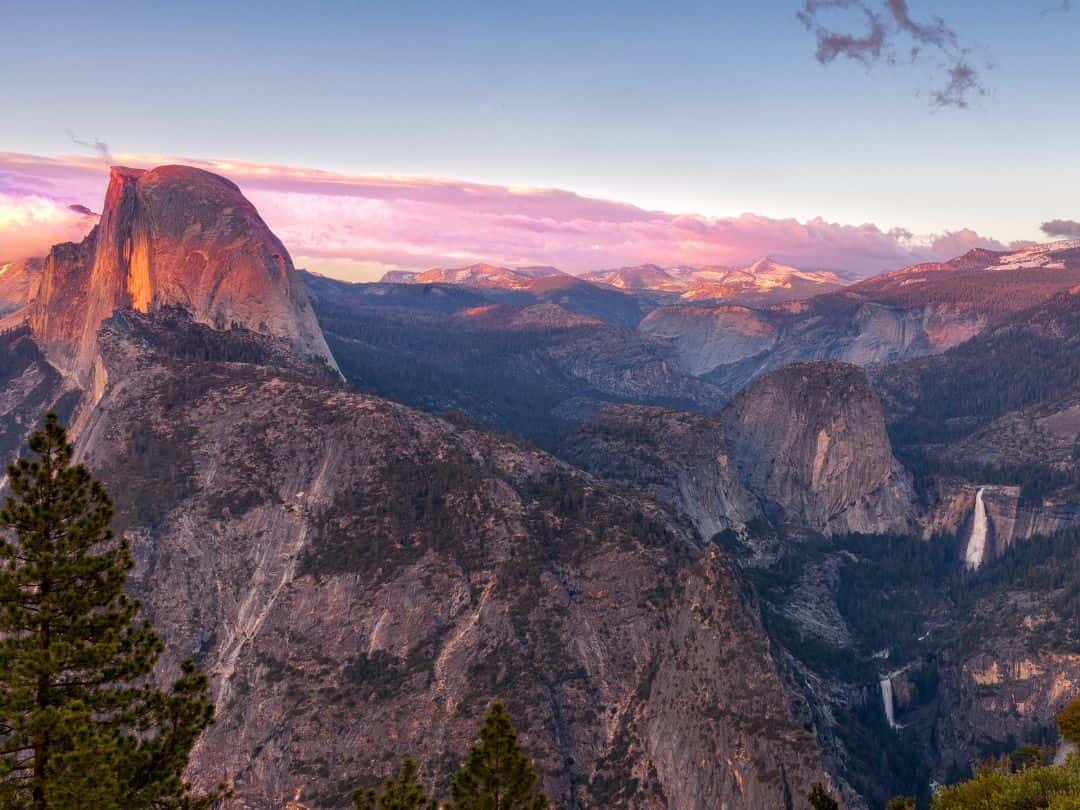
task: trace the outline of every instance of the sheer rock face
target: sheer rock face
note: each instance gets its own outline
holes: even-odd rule
[[[728,305],[719,307],[689,306],[662,307],[649,314],[638,327],[641,332],[650,336],[670,343],[688,373],[699,375],[709,372],[721,365],[736,363],[771,349],[775,345],[779,329],[765,314],[743,306]]]
[[[998,636],[976,653],[963,660],[949,662],[943,673],[942,697],[950,711],[943,712],[936,731],[935,743],[942,753],[935,772],[943,777],[954,771],[979,767],[981,754],[995,743],[1007,745],[1009,740],[1054,739],[1047,731],[1054,728],[1057,715],[1070,700],[1080,695],[1080,655],[1064,652],[1050,644],[1029,628],[1016,628],[1014,640]],[[1017,599],[1015,594],[1007,594],[1012,607],[1027,607],[1038,599]],[[1027,649],[1021,649],[1020,639],[1028,644]]]
[[[54,364],[86,386],[92,377],[98,328],[115,311],[128,307],[144,312],[166,305],[182,305],[200,322],[221,330],[236,325],[287,340],[301,356],[318,357],[333,368],[334,363],[289,255],[234,184],[208,172],[181,166],[164,166],[148,171],[115,167],[112,172],[100,224],[80,245],[59,245],[47,258],[41,288],[30,313],[31,327]]]
[[[863,372],[856,367],[832,362],[795,364],[765,375],[734,399],[723,414],[732,436],[734,454],[745,485],[761,499],[767,515],[774,523],[829,533],[857,532],[878,533],[910,531],[913,512],[911,485],[906,474],[892,454],[879,401]]]
[[[651,498],[603,484],[545,454],[373,397],[318,383],[297,370],[228,362],[187,361],[183,343],[148,351],[154,329],[131,329],[160,316],[128,312],[107,322],[100,344],[110,383],[81,436],[79,451],[117,496],[119,526],[135,541],[134,587],[167,641],[166,671],[191,654],[211,673],[219,719],[196,750],[192,775],[202,785],[226,778],[236,787],[232,808],[277,809],[290,800],[311,808],[346,808],[351,787],[385,778],[407,752],[418,759],[425,782],[446,786],[491,699],[505,699],[544,777],[544,787],[559,808],[623,807],[692,810],[803,806],[810,783],[824,778],[817,741],[791,706],[759,618],[721,551],[698,544],[689,526]]]
[[[90,272],[96,252],[100,234],[100,226],[93,229],[81,243],[64,243],[54,246],[45,260],[43,274],[37,294],[28,311],[28,321],[35,338],[54,366],[64,371],[73,369],[86,324],[87,313],[91,305],[90,284]]]
[[[745,338],[731,344],[732,348],[713,346],[719,337],[694,345],[694,331],[675,337],[675,344],[692,359],[707,377],[727,391],[735,393],[763,374],[793,363],[830,360],[864,366],[876,363],[940,353],[978,334],[986,325],[986,320],[977,314],[959,312],[948,306],[931,304],[909,308],[872,301],[861,301],[842,292],[817,297],[808,301],[779,305],[755,313],[755,320],[772,327],[775,332],[756,354],[749,354],[750,345]],[[744,315],[734,320],[724,315],[724,341],[731,342],[730,334],[746,330]],[[673,308],[672,318],[677,319],[679,308]],[[756,331],[764,335],[764,326],[755,326]]]
[[[923,538],[930,539],[936,534],[956,534],[966,544],[971,542],[977,494],[982,490],[986,524],[986,546],[983,560],[988,561],[1000,557],[1014,544],[1042,535],[1049,536],[1080,524],[1080,505],[1074,501],[1059,501],[1048,499],[1033,500],[1021,498],[1021,487],[1004,485],[979,485],[955,479],[940,479],[933,484],[929,507],[918,516]]]

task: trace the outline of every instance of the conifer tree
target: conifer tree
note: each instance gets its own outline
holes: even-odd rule
[[[1080,746],[1080,696],[1072,700],[1059,714],[1057,720],[1058,729],[1062,738]]]
[[[7,468],[11,494],[0,514],[0,807],[8,810],[184,810],[208,806],[217,796],[194,797],[182,778],[192,746],[213,717],[206,679],[189,660],[169,692],[154,687],[149,676],[164,646],[148,622],[138,620],[139,603],[125,596],[124,585],[133,561],[126,543],[114,539],[109,527],[114,511],[103,486],[81,465],[72,463],[73,448],[55,414],[47,415],[44,427],[30,438],[30,455]]]
[[[452,778],[450,810],[548,810],[549,805],[545,796],[537,790],[539,778],[534,766],[520,748],[511,718],[502,702],[494,702],[484,721],[480,733],[480,741],[470,749],[465,764]]]
[[[831,795],[821,783],[815,783],[812,787],[807,797],[811,807],[815,810],[839,810],[839,804]]]
[[[405,757],[397,778],[385,781],[381,794],[372,789],[358,788],[353,794],[353,802],[356,810],[436,810],[437,806],[435,800],[428,797],[422,785],[416,778],[416,764],[410,757]]]

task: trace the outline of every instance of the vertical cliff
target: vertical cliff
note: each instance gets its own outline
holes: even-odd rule
[[[892,454],[880,403],[863,372],[855,366],[824,361],[789,365],[759,379],[733,400],[723,415],[731,433],[735,457],[745,486],[760,498],[767,515],[779,525],[828,533],[858,532],[871,533],[905,532],[912,526],[912,491],[907,475]]]
[[[102,322],[118,309],[131,308],[144,312],[164,306],[182,306],[199,322],[224,330],[236,325],[284,340],[303,356],[317,358],[336,369],[304,289],[285,249],[234,184],[221,177],[191,167],[165,166],[148,171],[113,167],[99,226],[79,245],[58,245],[46,260],[41,285],[28,316],[31,328],[54,365],[86,387],[90,384],[95,361],[97,332]]]

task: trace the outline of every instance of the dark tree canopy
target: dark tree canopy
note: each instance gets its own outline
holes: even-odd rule
[[[537,788],[539,777],[532,763],[519,746],[511,718],[503,703],[495,701],[485,719],[480,732],[480,741],[470,749],[465,763],[452,779],[450,810],[548,810],[549,805],[546,798]]]
[[[1077,745],[1080,745],[1080,697],[1076,697],[1062,710],[1057,719],[1057,723],[1060,734],[1065,739]]]
[[[815,810],[839,810],[839,804],[831,795],[821,783],[815,783],[812,787],[807,797],[811,807]]]
[[[170,691],[157,690],[150,676],[164,646],[148,622],[139,620],[140,603],[125,596],[124,588],[132,560],[126,543],[115,539],[109,527],[114,511],[104,488],[81,464],[72,464],[73,448],[55,414],[47,415],[44,427],[29,439],[30,455],[9,466],[10,497],[0,514],[0,806],[8,810],[78,810],[188,809],[209,806],[214,796],[194,797],[182,778],[193,744],[212,720],[213,708],[207,697],[207,679],[188,661]]]
[[[437,805],[434,799],[428,797],[423,786],[416,777],[417,768],[415,762],[409,757],[405,757],[401,769],[396,778],[386,781],[380,794],[372,789],[358,788],[353,794],[353,803],[356,810],[436,810]]]

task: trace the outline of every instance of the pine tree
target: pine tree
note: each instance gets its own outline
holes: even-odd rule
[[[494,702],[484,721],[480,733],[480,742],[470,749],[465,765],[456,773],[451,782],[451,802],[448,810],[547,810],[549,805],[545,796],[537,791],[538,775],[529,758],[521,751],[510,715],[501,702]]]
[[[815,783],[812,787],[807,797],[810,804],[815,810],[839,810],[839,804],[828,792],[824,786],[820,783]]]
[[[1060,734],[1062,738],[1080,746],[1080,696],[1072,700],[1061,712],[1058,716],[1057,723]]]
[[[436,810],[437,806],[435,800],[428,797],[422,785],[416,778],[416,764],[410,757],[405,757],[397,778],[385,782],[381,795],[372,789],[358,788],[353,794],[353,803],[356,810]]]
[[[181,778],[193,744],[212,720],[213,708],[207,697],[207,680],[189,660],[169,692],[156,689],[149,676],[164,646],[148,622],[137,620],[140,604],[124,595],[124,586],[133,561],[126,543],[115,540],[109,528],[114,511],[103,486],[81,465],[72,464],[73,449],[54,413],[47,415],[44,427],[29,439],[31,456],[8,466],[11,494],[0,514],[0,806],[6,810],[184,810],[208,806],[216,796],[194,797]]]

